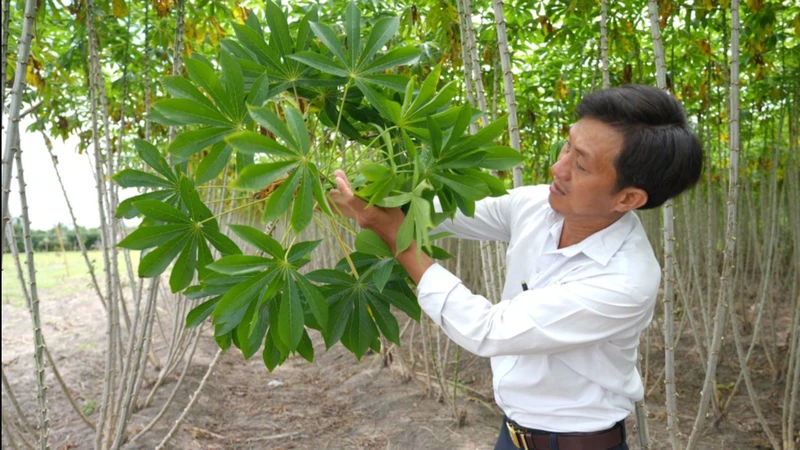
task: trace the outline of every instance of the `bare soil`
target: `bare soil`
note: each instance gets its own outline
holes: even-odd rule
[[[467,388],[459,394],[458,405],[463,422],[459,427],[451,407],[435,400],[435,384],[429,392],[420,349],[415,349],[416,365],[408,368],[410,349],[401,349],[407,365],[385,364],[382,355],[370,354],[359,361],[339,345],[326,352],[320,338],[315,341],[316,360],[312,365],[296,356],[270,374],[260,360],[260,352],[247,362],[235,348],[223,354],[196,403],[168,445],[170,449],[492,449],[503,416],[492,400],[488,361],[468,355],[462,356],[461,380]],[[98,420],[105,360],[105,315],[101,305],[83,280],[65,280],[65,285],[41,291],[41,314],[46,341],[73,395],[92,420]],[[2,365],[31,423],[36,424],[33,349],[30,317],[24,306],[4,300],[2,306]],[[726,450],[769,448],[744,395],[739,395],[722,424],[706,433],[700,448]],[[47,374],[51,448],[62,450],[93,448],[93,433],[73,412],[51,373]],[[202,378],[217,349],[209,333],[204,334],[176,400],[156,427],[138,441],[123,447],[131,449],[153,449],[178,417]],[[677,362],[681,388],[679,402],[681,429],[689,435],[704,371],[697,360],[687,356]],[[653,449],[668,449],[663,391],[660,385],[648,396],[650,435]],[[135,412],[128,429],[139,430],[156,415],[177,381],[177,374],[170,375],[151,406]],[[759,384],[764,396],[764,408],[775,408],[775,392],[783,387],[764,381]],[[653,352],[648,387],[653,386],[664,363],[660,352]],[[628,419],[629,444],[633,450],[639,448],[633,416]],[[156,353],[164,359],[166,350],[160,330],[154,330]],[[720,378],[735,378],[736,372],[723,365]],[[4,390],[3,410],[12,411]],[[170,333],[168,320],[161,320],[166,334]],[[157,374],[152,368],[146,378],[154,380]],[[146,383],[142,396],[150,391]],[[688,335],[683,342],[690,345]]]

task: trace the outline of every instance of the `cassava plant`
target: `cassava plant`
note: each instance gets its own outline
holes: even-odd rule
[[[482,113],[460,102],[457,83],[443,80],[441,66],[430,68],[424,80],[403,75],[397,67],[417,64],[419,50],[390,44],[400,24],[395,16],[366,20],[353,2],[347,6],[342,23],[334,27],[317,22],[318,15],[313,7],[300,21],[289,24],[283,11],[269,0],[266,5],[267,34],[258,18],[251,13],[245,24],[234,24],[235,38],[221,40],[217,64],[195,53],[184,61],[188,77],[170,76],[162,82],[171,97],[155,104],[150,120],[182,129],[166,148],[170,161],[151,143],[136,140],[136,150],[153,172],[125,168],[113,177],[120,186],[151,189],[118,205],[118,217],[145,216],[140,226],[118,245],[144,251],[138,270],[140,277],[157,277],[170,268],[169,288],[193,299],[206,299],[188,313],[186,327],[195,327],[211,316],[217,343],[223,350],[235,344],[248,359],[261,349],[266,367],[272,370],[294,352],[311,361],[314,355],[308,330],[319,330],[328,348],[339,341],[359,358],[370,348],[380,349],[380,334],[399,345],[399,328],[391,306],[418,320],[421,312],[403,269],[394,260],[388,246],[373,233],[363,230],[355,237],[356,252],[349,252],[337,230],[343,222],[326,198],[334,169],[344,169],[354,181],[357,194],[371,205],[403,208],[407,215],[397,239],[398,252],[407,249],[413,240],[434,257],[447,254],[431,244],[430,229],[459,210],[473,216],[477,199],[505,194],[505,182],[481,169],[509,170],[522,160],[518,151],[494,143],[505,132],[505,117],[486,125],[474,136],[465,133]],[[218,221],[197,191],[228,167],[235,167],[234,189],[268,193],[238,208],[263,203],[263,221],[287,220],[286,236],[277,239],[249,225],[229,225],[230,231],[259,251],[259,255],[246,255],[221,229]],[[333,230],[344,256],[333,268],[303,272],[319,241],[298,241],[297,236],[312,223],[315,213]],[[358,144],[369,161],[356,158],[342,168],[340,150]],[[435,214],[432,204],[437,195],[443,211]],[[214,260],[212,246],[221,256]]]

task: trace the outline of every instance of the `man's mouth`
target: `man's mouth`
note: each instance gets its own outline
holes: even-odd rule
[[[565,192],[557,185],[555,181],[550,185],[550,192],[554,194],[561,195],[565,195]]]

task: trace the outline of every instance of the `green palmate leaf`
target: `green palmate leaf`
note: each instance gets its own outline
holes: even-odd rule
[[[361,165],[358,169],[361,174],[369,181],[377,182],[385,180],[387,178],[392,176],[392,172],[391,168],[381,164],[367,162]]]
[[[312,284],[302,275],[293,271],[293,276],[301,295],[312,314],[318,325],[323,328],[327,326],[328,318],[328,306],[327,301],[316,286]]]
[[[159,191],[150,192],[136,196],[123,200],[118,206],[114,217],[130,219],[137,216],[139,212],[134,205],[136,202],[144,200],[158,200],[169,203],[172,202],[170,198],[175,196],[174,191],[168,190],[161,190]]]
[[[231,230],[246,242],[252,245],[257,249],[262,251],[274,257],[274,258],[283,259],[285,252],[279,242],[261,231],[249,226],[239,225],[230,225]]]
[[[170,287],[173,293],[178,292],[189,286],[193,278],[197,263],[197,237],[193,236],[190,243],[184,247],[177,259],[171,273],[169,281]]]
[[[446,153],[464,134],[469,126],[472,122],[472,107],[468,103],[459,108],[457,118],[448,136],[447,142],[446,142],[442,150]]]
[[[138,170],[132,169],[125,169],[116,173],[112,178],[118,185],[124,188],[135,187],[147,187],[152,188],[169,187],[173,187],[174,183],[170,181],[152,174]]]
[[[178,98],[191,100],[214,111],[215,107],[214,104],[202,93],[198,90],[192,82],[181,76],[166,76],[163,82],[166,91],[174,98]]]
[[[252,84],[246,99],[246,103],[255,107],[261,107],[269,97],[270,89],[270,84],[268,75],[263,72]]]
[[[495,147],[486,148],[486,155],[480,165],[482,167],[497,170],[507,170],[511,169],[522,162],[524,158],[522,156],[520,152],[510,147],[500,146]]]
[[[157,148],[151,144],[141,139],[134,139],[134,143],[138,154],[147,165],[170,181],[177,182],[177,178],[167,162],[161,155]]]
[[[390,89],[396,92],[401,93],[405,92],[405,89],[409,81],[408,77],[402,75],[390,74],[374,74],[372,75],[364,75],[359,78],[364,82]]]
[[[415,218],[414,214],[415,210],[410,207],[398,231],[396,239],[396,250],[397,254],[401,253],[409,248],[414,239]],[[413,197],[411,202],[413,206],[414,201]]]
[[[216,126],[229,126],[233,125],[230,119],[229,119],[215,110],[204,106],[190,100],[179,98],[172,98],[163,100],[155,104],[155,110],[168,119],[178,124],[183,125],[202,124]]]
[[[363,65],[368,61],[394,36],[398,29],[400,20],[396,17],[382,18],[377,21],[373,27],[364,49],[360,57],[359,66]]]
[[[296,350],[301,356],[309,362],[313,362],[314,358],[314,351],[313,344],[305,329],[303,330],[303,334],[299,343]]]
[[[323,213],[329,215],[333,214],[328,204],[328,199],[322,186],[321,177],[315,165],[310,165],[306,167],[309,171],[309,175],[306,182],[311,183],[313,195]]]
[[[452,153],[448,156],[444,158],[440,158],[435,164],[436,169],[467,169],[477,167],[481,167],[483,162],[487,155],[485,151],[479,150],[474,150],[470,152],[457,155]]]
[[[186,176],[182,174],[179,184],[180,197],[192,220],[199,223],[203,223],[205,229],[212,229],[219,232],[219,227],[216,220],[212,220],[213,214],[202,201],[199,196],[193,182]]]
[[[440,182],[454,190],[457,194],[466,199],[476,201],[481,199],[489,195],[489,189],[482,180],[476,177],[444,173],[430,175],[431,179]]]
[[[259,190],[273,183],[298,166],[299,162],[291,161],[282,161],[273,163],[255,164],[245,167],[233,184],[236,188]],[[274,191],[271,197],[275,195]]]
[[[265,309],[261,307],[261,301],[252,301],[242,318],[241,322],[235,331],[240,350],[241,349],[246,360],[258,351],[265,336],[268,325],[268,316]]]
[[[233,132],[234,128],[228,127],[208,127],[195,130],[184,131],[178,134],[168,146],[168,152],[182,159],[187,159],[196,153],[221,141],[227,136]]]
[[[271,1],[268,0],[265,5],[267,22],[270,30],[270,37],[276,48],[280,51],[281,55],[286,55],[292,52],[293,46],[293,42],[290,34],[286,16],[281,8]]]
[[[230,100],[229,102],[232,109],[232,117],[238,122],[240,122],[245,112],[243,104],[245,98],[244,89],[244,80],[241,66],[235,58],[225,50],[220,50],[220,64],[222,68],[225,80],[225,91]]]
[[[356,295],[354,301],[354,309],[344,330],[341,340],[342,344],[352,352],[353,352],[358,359],[369,349],[371,344],[378,336],[378,331],[374,321],[367,308],[367,301],[363,295]]]
[[[338,38],[333,30],[327,25],[315,22],[309,23],[314,33],[317,37],[334,55],[341,62],[346,65],[347,59],[343,48]]]
[[[316,6],[311,6],[308,12],[301,20],[298,26],[295,42],[295,52],[303,51],[307,49],[311,34],[310,22],[316,22],[318,19],[318,12]]]
[[[389,258],[393,257],[393,255],[388,244],[381,239],[376,233],[368,229],[364,229],[356,236],[355,245],[356,250],[366,254]]]
[[[245,281],[234,286],[224,295],[215,308],[212,314],[215,325],[217,325],[215,333],[217,335],[228,333],[241,323],[243,317],[251,302],[257,301],[260,293],[271,280],[275,276],[275,272],[263,272],[255,275]]]
[[[361,13],[355,2],[352,1],[348,3],[345,9],[345,25],[348,48],[347,53],[349,66],[355,68],[357,65],[360,46],[360,31]]]
[[[299,150],[298,143],[290,132],[286,125],[276,114],[265,107],[250,107],[249,112],[250,115],[257,123],[265,128],[282,140],[292,149]]]
[[[224,142],[219,142],[212,147],[210,153],[202,159],[195,173],[196,184],[200,185],[211,180],[216,178],[224,169],[229,160],[233,150],[231,146]]]
[[[192,220],[181,211],[165,203],[154,200],[143,200],[135,203],[135,206],[141,213],[147,217],[158,221],[181,224],[190,224]]]
[[[427,120],[430,139],[431,149],[433,156],[438,159],[441,153],[443,136],[441,130],[440,126],[435,120],[432,116],[427,116]]]
[[[126,248],[134,250],[142,250],[160,245],[179,235],[184,234],[190,231],[190,226],[182,224],[171,224],[167,225],[141,226],[135,230],[116,245],[122,248]]]
[[[349,77],[349,73],[346,69],[336,62],[325,56],[308,51],[303,51],[288,56],[292,59],[310,67],[335,76],[344,77]]]
[[[504,182],[500,179],[490,174],[481,172],[478,170],[469,171],[470,175],[478,178],[482,180],[487,186],[490,192],[490,196],[495,197],[505,195],[508,193],[505,186]]]
[[[376,201],[376,205],[386,208],[393,208],[400,207],[407,204],[411,201],[412,193],[402,193],[397,195],[385,197],[377,202]]]
[[[321,240],[317,240],[313,241],[305,241],[297,243],[291,246],[286,256],[286,261],[291,263],[295,263],[299,262],[312,252],[321,242]],[[299,269],[299,266],[295,264],[294,267]]]
[[[276,345],[276,340],[274,336],[272,336],[272,331],[271,327],[267,334],[262,355],[264,363],[268,370],[271,372],[286,359]]]
[[[287,107],[284,112],[285,112],[286,120],[289,127],[289,130],[293,136],[295,141],[297,144],[297,148],[302,154],[306,155],[309,153],[311,145],[310,143],[309,134],[306,128],[304,118],[295,108]]]
[[[225,50],[231,53],[235,57],[241,60],[248,62],[253,62],[257,64],[257,62],[255,62],[255,58],[252,53],[245,49],[242,45],[235,41],[229,38],[224,38],[220,43],[220,47]]]
[[[376,109],[381,115],[395,123],[399,123],[401,120],[401,106],[395,102],[388,99],[359,79],[355,79],[355,84],[364,95],[370,105]]]
[[[198,272],[198,278],[201,279],[209,273],[207,266],[214,261],[209,247],[207,243],[204,239],[198,239],[198,260],[197,264]]]
[[[140,261],[138,271],[141,278],[151,278],[159,275],[163,273],[176,256],[188,245],[192,233],[188,231],[180,235],[174,237],[143,256]]]
[[[226,256],[231,255],[241,254],[241,251],[235,243],[235,242],[223,234],[207,227],[203,227],[202,233],[207,241],[213,245],[221,254]]]
[[[389,290],[387,289],[377,295],[382,296],[391,304],[405,313],[413,319],[418,321],[420,320],[421,310],[417,298],[403,281],[402,284],[408,292],[396,290]]]
[[[218,336],[216,333],[220,326],[215,326],[215,334],[214,338],[216,342],[220,349],[225,350],[229,349],[231,345],[232,341],[232,336],[230,332],[226,333],[220,333]]]
[[[269,138],[258,133],[250,131],[241,131],[230,136],[225,140],[238,151],[250,155],[254,155],[258,153],[268,154],[280,157],[291,158],[295,158],[299,155],[293,151],[289,149]]]
[[[185,66],[190,79],[197,85],[205,90],[207,94],[211,97],[218,109],[229,118],[236,117],[235,112],[234,101],[223,87],[219,78],[211,65],[194,58],[189,58],[184,61]]]
[[[372,275],[372,280],[375,287],[378,291],[383,291],[386,284],[391,276],[395,263],[395,259],[386,259],[377,264],[373,270]]]
[[[353,312],[353,302],[358,294],[351,289],[347,289],[328,296],[330,302],[329,309],[329,318],[327,330],[323,334],[326,344],[326,348],[330,348],[337,342],[342,339],[343,334]]]
[[[280,58],[269,47],[261,35],[248,26],[232,23],[237,39],[248,51],[252,52],[259,62],[275,70],[280,71],[281,67]]]
[[[238,275],[250,273],[265,269],[275,265],[274,261],[263,257],[248,255],[230,255],[222,258],[208,265],[207,268],[216,272],[228,275]]]
[[[409,113],[413,113],[420,110],[424,105],[433,99],[440,76],[442,67],[439,63],[432,71],[423,82],[409,109]]]
[[[270,195],[266,203],[262,219],[264,222],[273,220],[285,213],[291,204],[295,192],[301,177],[301,170],[296,170]]]
[[[313,182],[310,176],[308,176],[307,170],[304,170],[305,174],[302,179],[297,190],[297,194],[293,202],[291,220],[291,226],[294,231],[298,233],[305,229],[311,222],[314,209],[314,199],[312,185]]]
[[[451,148],[447,153],[458,153],[480,147],[490,143],[503,134],[504,133],[507,121],[507,116],[502,116],[502,117],[489,124],[474,135],[469,137]]]
[[[374,322],[376,323],[382,334],[384,334],[388,340],[399,345],[399,326],[396,319],[391,312],[388,303],[384,303],[382,299],[367,292],[366,296],[367,302],[373,314]]]
[[[186,320],[185,328],[193,328],[199,326],[207,318],[211,315],[215,307],[222,297],[221,296],[217,296],[200,304],[188,312]]]
[[[412,47],[402,47],[393,50],[382,56],[367,66],[363,68],[361,72],[364,74],[370,74],[377,73],[396,66],[409,64],[417,60],[421,54],[420,51]]]
[[[304,328],[304,322],[302,306],[298,291],[294,281],[291,277],[287,277],[283,289],[283,294],[281,298],[279,317],[279,335],[281,340],[288,348],[291,351],[295,350],[301,339]]]
[[[343,272],[337,270],[323,269],[319,269],[307,274],[306,278],[314,282],[333,285],[346,286],[354,283],[356,281],[351,276]]]

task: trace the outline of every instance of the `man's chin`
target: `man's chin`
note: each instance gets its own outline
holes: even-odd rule
[[[562,213],[561,202],[559,201],[563,199],[563,196],[560,196],[551,192],[548,197],[548,201],[551,208],[552,209],[558,213]]]

